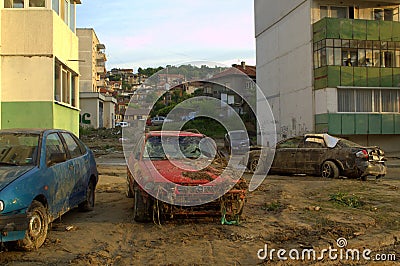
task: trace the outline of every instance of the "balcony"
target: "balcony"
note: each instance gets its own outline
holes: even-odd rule
[[[316,90],[328,87],[333,88],[340,86],[361,87],[400,87],[400,22],[388,21],[362,20],[325,18],[313,24],[314,75],[314,88]]]
[[[324,18],[313,24],[313,41],[314,43],[324,39],[344,39],[382,41],[400,41],[400,22],[392,21],[365,20],[361,19],[348,19],[328,18]]]
[[[105,53],[101,52],[98,52],[96,56],[96,60],[98,61],[102,61],[103,62],[107,61]]]
[[[363,114],[359,113],[348,114],[334,113],[328,113],[324,114],[319,114],[315,116],[315,126],[316,132],[323,133],[327,133],[335,135],[343,135],[366,134],[400,134],[400,114],[377,114],[367,113]]]

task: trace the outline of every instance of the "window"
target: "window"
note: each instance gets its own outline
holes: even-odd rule
[[[45,7],[45,2],[47,1],[43,0],[29,0],[29,7]]]
[[[385,67],[400,67],[400,42],[373,41],[357,40],[326,39],[314,43],[314,68],[333,65],[338,66],[362,66]]]
[[[54,153],[59,153],[57,154],[64,153],[65,155],[65,151],[61,140],[58,134],[56,133],[52,133],[54,134],[49,134],[46,139],[46,146],[45,144],[46,150],[46,164],[47,162],[47,165],[50,160],[51,155]]]
[[[391,8],[389,9],[374,9],[373,13],[374,19],[375,20],[382,20],[389,21],[393,21],[396,19],[394,19],[397,14],[398,17],[398,8],[395,9]]]
[[[354,9],[353,7],[343,6],[320,6],[320,19],[325,18],[323,17],[338,18],[354,18]]]
[[[73,72],[59,62],[57,60],[55,65],[54,92],[54,100],[56,101],[65,103],[70,105],[76,107],[77,104],[75,95],[76,93],[76,80],[77,74]]]
[[[75,158],[80,156],[83,155],[81,151],[80,147],[73,137],[70,134],[66,133],[62,133],[62,135],[66,143],[68,150],[70,154],[71,158]]]
[[[379,113],[384,112],[399,113],[400,90],[390,89],[338,89],[338,112],[358,112]]]
[[[52,0],[52,8],[58,15],[60,11],[60,5],[59,0]]]

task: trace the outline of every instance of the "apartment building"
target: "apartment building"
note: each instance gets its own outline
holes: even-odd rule
[[[1,65],[0,70],[1,128],[59,128],[69,130],[79,135],[79,89],[78,40],[75,29],[76,4],[81,4],[81,0],[0,0],[0,28],[1,34],[0,45]]]
[[[266,96],[274,113],[278,136],[281,139],[309,132],[325,132],[343,137],[367,145],[379,145],[387,151],[400,151],[400,43],[399,0],[374,1],[356,0],[351,1],[321,0],[301,0],[287,1],[255,0],[255,28],[257,52],[257,82]]]
[[[117,101],[114,97],[100,93],[107,88],[105,62],[107,61],[105,53],[105,45],[100,42],[93,28],[77,28],[77,35],[79,38],[79,69],[81,74],[80,81],[80,89],[79,94],[81,106],[80,121],[80,125],[88,127],[101,128],[103,127],[110,128],[114,127],[115,121],[115,108]]]

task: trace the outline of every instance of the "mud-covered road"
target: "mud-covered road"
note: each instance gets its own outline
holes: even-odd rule
[[[179,221],[169,221],[162,225],[135,223],[132,214],[132,199],[125,198],[125,166],[99,165],[100,179],[97,189],[95,211],[86,213],[73,210],[52,224],[45,246],[34,252],[23,252],[12,250],[0,252],[0,265],[7,265],[248,265],[267,265],[268,262],[258,259],[257,252],[267,244],[268,252],[272,249],[295,249],[301,251],[306,248],[312,248],[318,252],[325,248],[337,248],[336,240],[341,237],[347,238],[347,248],[364,250],[367,248],[373,250],[371,257],[375,254],[397,254],[396,260],[400,262],[400,168],[390,169],[387,177],[381,181],[369,180],[367,182],[338,179],[334,180],[303,176],[269,176],[257,190],[248,194],[245,210],[245,218],[240,226],[221,225],[218,219]],[[322,262],[317,262],[307,259],[301,262],[292,260],[282,261],[278,259],[275,251],[273,265],[338,265],[338,260],[330,260],[326,253]],[[343,265],[356,265],[356,261],[342,260]],[[347,206],[350,201],[356,208]],[[396,265],[391,262],[386,262],[387,265]],[[365,265],[366,261],[360,261],[361,265]],[[376,262],[370,265],[383,265]]]

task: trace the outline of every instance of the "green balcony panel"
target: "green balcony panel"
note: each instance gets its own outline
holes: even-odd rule
[[[383,114],[382,117],[382,134],[394,134],[395,132],[395,126],[394,115],[392,114]]]
[[[340,38],[343,39],[353,39],[353,20],[348,20],[342,19],[344,20],[340,20]]]
[[[392,87],[393,85],[393,75],[392,68],[381,68],[380,71],[380,86],[385,87]]]
[[[365,67],[354,67],[353,72],[354,70],[354,86],[366,87],[368,85],[367,82],[367,68]]]
[[[379,87],[380,85],[380,68],[371,67],[367,67],[367,82],[369,87]]]
[[[395,114],[394,116],[395,132],[393,133],[397,134],[400,134],[400,114]]]
[[[326,38],[326,19],[323,19],[319,21],[315,23],[314,22],[313,29],[313,41],[316,42],[317,42]]]
[[[395,41],[400,41],[400,22],[393,22],[392,25],[392,40]]]
[[[327,67],[325,66],[326,67],[321,67],[314,70],[314,77],[317,78],[323,77],[327,76]]]
[[[382,127],[382,115],[378,114],[370,114],[369,117],[369,122],[368,120],[369,128],[369,134],[381,134],[382,132],[381,125]]]
[[[391,41],[392,39],[392,22],[390,21],[380,21],[380,28],[379,30],[380,40],[385,41]]]
[[[379,21],[368,20],[367,23],[367,40],[379,40]]]
[[[355,133],[355,114],[343,114],[342,117],[342,134],[346,135],[350,135]]]
[[[335,87],[340,86],[341,83],[340,70],[341,67],[339,66],[329,66],[328,69],[327,74],[328,72],[328,87]]]
[[[354,20],[353,23],[353,39],[360,40],[366,40],[367,38],[367,24],[366,20]]]
[[[317,90],[322,89],[327,87],[327,79],[328,81],[327,77],[323,77],[325,78],[316,78],[314,81],[314,89]]]
[[[338,19],[327,19],[326,24],[327,22],[327,27],[326,38],[333,38],[337,39],[340,38],[340,20]]]
[[[319,114],[315,116],[315,123],[318,124],[328,124],[329,122],[329,114]]]
[[[367,114],[355,114],[355,134],[368,134],[368,119],[369,115]]]
[[[396,87],[400,87],[400,68],[394,68],[393,71],[393,86]]]
[[[353,71],[353,67],[348,67],[344,66],[346,67],[341,67],[341,81],[340,85],[345,86],[352,86],[354,85],[353,76],[354,76]]]
[[[329,128],[328,132],[331,134],[335,134],[338,135],[342,134],[342,121],[341,114],[330,114],[329,117],[329,123],[328,128]]]

